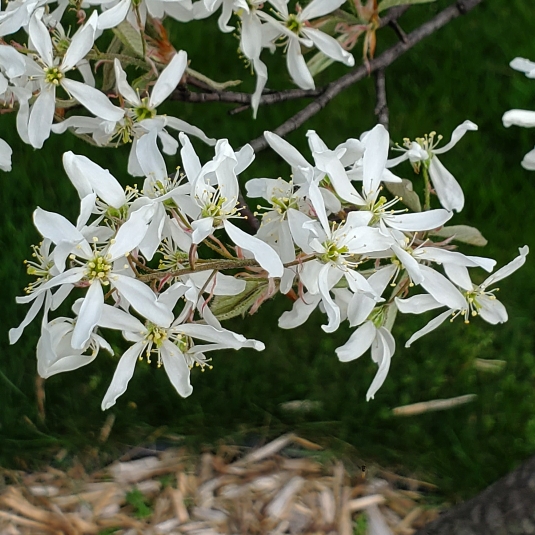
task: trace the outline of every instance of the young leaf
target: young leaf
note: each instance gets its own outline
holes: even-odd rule
[[[414,212],[421,212],[421,205],[419,197],[413,190],[413,186],[411,181],[407,179],[402,179],[402,183],[386,182],[385,185],[390,193],[401,198],[401,202],[404,204]]]
[[[433,231],[430,234],[440,237],[445,238],[453,237],[454,240],[476,246],[486,246],[487,241],[478,229],[465,225],[457,225],[453,226],[443,227],[441,229]]]

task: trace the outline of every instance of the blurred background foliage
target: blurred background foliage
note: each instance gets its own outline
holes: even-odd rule
[[[91,366],[46,380],[46,421],[41,421],[37,412],[35,347],[40,331],[36,321],[15,346],[8,346],[7,330],[21,321],[27,309],[14,303],[28,281],[22,261],[31,255],[30,245],[40,241],[30,216],[37,205],[75,219],[79,207],[77,195],[62,169],[61,155],[66,149],[85,155],[109,169],[123,184],[132,183],[126,172],[127,149],[96,149],[67,134],[51,137],[39,152],[18,140],[12,114],[2,116],[2,135],[14,149],[14,171],[1,175],[0,224],[2,308],[0,346],[0,465],[31,467],[51,460],[58,448],[66,448],[71,457],[101,451],[98,463],[133,444],[154,442],[156,436],[180,435],[196,448],[223,439],[241,442],[271,437],[292,429],[340,451],[432,480],[452,499],[464,498],[477,492],[535,451],[535,355],[533,346],[535,271],[532,255],[521,270],[500,283],[500,298],[509,311],[509,323],[493,327],[478,319],[466,326],[459,321],[445,325],[405,350],[403,342],[432,316],[399,316],[394,331],[398,345],[387,380],[374,399],[367,403],[364,396],[377,368],[368,354],[350,364],[339,363],[333,351],[351,335],[346,324],[330,336],[320,329],[324,317],[316,313],[303,327],[288,332],[277,329],[277,317],[292,304],[280,296],[266,304],[254,317],[227,322],[227,327],[267,343],[264,353],[248,351],[217,353],[212,371],[192,373],[193,396],[183,400],[175,393],[163,371],[140,364],[128,390],[110,411],[117,417],[104,451],[97,438],[107,415],[99,409],[119,356],[101,355]],[[521,157],[535,145],[535,133],[519,128],[504,129],[500,116],[510,108],[535,109],[535,83],[507,66],[515,56],[535,59],[532,4],[523,0],[487,0],[480,6],[422,42],[389,67],[386,79],[392,139],[397,142],[435,130],[448,138],[452,130],[467,118],[479,124],[479,132],[469,134],[441,160],[464,187],[467,202],[463,212],[454,217],[452,224],[470,224],[480,229],[490,242],[484,249],[464,248],[465,252],[497,258],[498,267],[510,261],[525,243],[535,252],[534,174],[520,168]],[[208,21],[167,25],[172,43],[188,52],[192,67],[217,80],[243,79],[242,89],[252,91],[255,81],[236,55],[237,39],[218,32],[215,16]],[[227,137],[235,148],[277,126],[305,104],[301,101],[260,108],[256,123],[247,111],[229,116],[229,105],[169,103],[166,109],[218,138]],[[373,79],[366,79],[346,91],[287,139],[308,156],[305,132],[314,128],[332,147],[350,137],[357,137],[375,124]],[[452,410],[404,418],[391,415],[394,406],[470,393],[478,394],[475,402]],[[263,151],[241,178],[288,176],[288,166],[271,151]],[[451,3],[443,0],[411,8],[400,21],[407,32]],[[290,86],[280,53],[273,58],[267,53],[271,90]],[[477,358],[506,360],[506,367],[498,373],[482,372],[473,365]],[[285,410],[280,405],[297,399],[318,402],[305,414]],[[389,27],[378,32],[378,54],[396,41],[394,32]],[[319,86],[346,72],[344,67],[336,64],[319,76]],[[204,162],[211,154],[211,149],[194,140]],[[399,175],[414,178],[409,164],[397,169]],[[179,159],[169,158],[169,169],[179,165]],[[359,63],[360,47],[353,49]]]

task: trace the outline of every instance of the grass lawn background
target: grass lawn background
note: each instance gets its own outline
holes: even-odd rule
[[[108,448],[147,441],[157,428],[184,435],[191,444],[212,444],[224,436],[243,441],[246,436],[272,437],[290,428],[371,462],[398,467],[434,480],[452,499],[470,497],[535,451],[535,357],[533,349],[535,270],[531,255],[524,268],[500,283],[499,297],[509,311],[509,323],[493,327],[476,318],[468,327],[459,322],[445,325],[405,350],[404,341],[433,316],[399,317],[394,333],[398,343],[387,380],[371,403],[364,397],[377,369],[367,354],[353,363],[339,364],[334,352],[352,333],[346,325],[330,336],[320,329],[324,317],[315,314],[303,327],[288,332],[277,329],[277,317],[292,304],[281,297],[265,305],[253,319],[229,321],[226,327],[266,342],[267,351],[218,352],[212,372],[192,373],[193,395],[185,400],[176,394],[163,371],[139,365],[127,391],[110,411],[117,416]],[[533,7],[523,0],[486,0],[481,6],[437,32],[400,58],[386,73],[392,139],[397,142],[435,130],[447,139],[454,128],[467,118],[479,125],[478,133],[469,132],[456,148],[440,158],[463,186],[467,201],[464,210],[451,223],[476,225],[490,241],[485,249],[465,248],[465,252],[496,258],[500,267],[518,254],[518,247],[527,244],[535,251],[534,173],[520,168],[521,157],[535,145],[535,133],[522,128],[503,129],[500,116],[510,108],[535,109],[535,83],[507,66],[517,56],[535,59]],[[30,256],[30,245],[40,240],[30,218],[35,206],[62,213],[74,221],[79,201],[61,166],[61,153],[69,149],[94,159],[127,185],[126,162],[128,148],[97,150],[67,134],[50,138],[39,152],[17,139],[13,116],[3,116],[1,136],[14,148],[14,171],[1,174],[0,225],[2,308],[0,346],[0,466],[45,463],[60,445],[76,456],[98,446],[98,433],[106,418],[99,407],[118,360],[104,354],[91,365],[71,373],[53,377],[46,382],[46,423],[38,422],[35,397],[35,346],[39,333],[38,322],[28,328],[19,344],[8,346],[7,330],[21,321],[28,308],[14,304],[28,280],[21,260]],[[210,21],[172,26],[170,36],[177,49],[185,48],[194,68],[217,80],[244,79],[244,90],[252,90],[254,81],[235,55],[237,40],[218,31],[215,16]],[[287,138],[307,156],[306,129],[316,129],[331,147],[375,125],[373,81],[369,78],[347,90],[298,131]],[[276,126],[305,104],[293,102],[260,109],[257,122],[251,122],[249,112],[228,116],[229,106],[170,104],[164,109],[202,128],[210,137],[227,137],[235,148]],[[477,393],[477,401],[455,410],[406,418],[393,417],[390,410],[400,404]],[[288,177],[288,166],[267,149],[243,175],[243,180],[259,176]],[[412,8],[400,21],[407,32],[450,3],[442,0]],[[267,55],[270,89],[290,87],[282,58]],[[321,402],[318,408],[303,416],[281,410],[281,403],[305,399]],[[480,372],[473,367],[475,358],[506,360],[508,365],[499,373]],[[386,27],[378,36],[380,52],[396,40],[392,30]],[[319,86],[347,71],[337,64],[318,78]],[[210,157],[210,148],[194,142],[204,161]],[[413,177],[409,164],[396,169],[401,176]],[[169,158],[170,170],[180,162]]]

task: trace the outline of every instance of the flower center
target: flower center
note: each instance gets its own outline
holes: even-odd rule
[[[45,82],[55,85],[59,85],[61,80],[64,76],[58,67],[48,67],[44,69],[45,77]]]
[[[325,250],[319,257],[320,260],[325,263],[333,262],[334,263],[340,263],[343,256],[349,252],[348,246],[339,247],[335,240],[328,240],[322,243]]]
[[[299,19],[296,14],[290,14],[285,22],[286,26],[288,29],[296,34],[299,34],[303,25],[303,24]]]
[[[112,266],[109,260],[98,253],[93,259],[86,263],[86,277],[91,281],[97,280],[101,282],[101,284],[105,286],[109,285],[108,274],[112,270]]]
[[[161,346],[164,340],[166,340],[168,336],[167,333],[167,329],[162,328],[155,325],[150,322],[147,327],[147,333],[144,338],[149,342],[154,345],[159,349]]]
[[[154,118],[157,114],[156,109],[150,108],[149,106],[148,97],[142,98],[142,105],[137,107],[133,107],[133,111],[136,121],[141,121],[145,119],[150,119]]]

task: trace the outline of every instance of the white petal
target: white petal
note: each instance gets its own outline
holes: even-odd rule
[[[356,190],[351,183],[345,171],[344,167],[333,151],[325,151],[323,152],[315,152],[313,154],[316,165],[320,170],[328,175],[337,194],[344,200],[353,204],[360,205],[365,205],[365,201]]]
[[[181,79],[187,67],[187,53],[182,50],[175,54],[167,66],[160,74],[150,96],[149,106],[154,108],[158,106],[175,90]]]
[[[111,283],[138,313],[160,327],[168,327],[174,319],[172,312],[163,305],[157,302],[157,298],[150,288],[139,280],[121,275],[115,274],[111,278]]]
[[[433,269],[425,265],[421,265],[420,268],[424,275],[424,279],[420,285],[438,301],[453,310],[462,310],[467,308],[467,304],[465,299],[463,296],[451,282],[442,275]]]
[[[379,368],[375,377],[366,394],[366,401],[373,399],[375,394],[384,382],[388,373],[392,356],[395,349],[395,341],[390,332],[383,328],[377,330],[377,336],[372,345],[372,357],[374,361],[378,361]]]
[[[443,322],[451,316],[451,312],[449,310],[444,312],[432,320],[424,327],[418,331],[413,334],[406,343],[405,346],[407,348],[415,341],[420,338],[439,327]]]
[[[75,245],[80,244],[83,252],[91,257],[92,250],[81,232],[69,221],[62,215],[44,210],[38,207],[34,212],[33,219],[35,226],[44,237],[49,239],[55,244],[62,242],[68,242],[72,244],[73,249]]]
[[[166,163],[157,146],[157,129],[153,129],[139,138],[136,147],[136,153],[138,161],[145,175],[155,180],[166,180],[167,176]]]
[[[300,14],[300,20],[307,21],[314,18],[321,17],[330,13],[331,13],[337,9],[343,4],[345,0],[312,0],[303,10]]]
[[[197,137],[210,146],[215,145],[216,139],[207,137],[205,133],[200,129],[180,119],[170,116],[166,116],[166,125],[175,130]]]
[[[42,90],[31,108],[28,125],[28,135],[31,145],[35,148],[42,148],[44,142],[49,136],[55,110],[55,88],[47,88]]]
[[[210,217],[206,217],[192,222],[191,224],[193,231],[191,236],[193,244],[199,244],[214,231],[214,219]]]
[[[301,45],[297,38],[290,38],[287,50],[287,67],[291,77],[295,84],[301,88],[306,90],[309,89],[311,90],[315,88],[314,80],[306,64],[306,62],[301,52]]]
[[[148,224],[151,219],[155,209],[155,205],[151,204],[142,207],[132,213],[127,221],[119,229],[113,243],[109,247],[108,251],[111,261],[122,257],[136,248],[144,238],[148,228]]]
[[[468,270],[465,266],[450,264],[445,264],[444,267],[446,274],[451,281],[461,288],[467,291],[472,291],[473,287]]]
[[[524,157],[521,163],[522,167],[523,167],[527,170],[535,170],[535,147],[534,149],[527,153]]]
[[[524,127],[535,127],[535,111],[522,110],[518,109],[514,109],[506,112],[502,117],[502,122],[505,127],[509,127],[512,125]]]
[[[43,8],[39,8],[30,19],[28,30],[29,35],[33,45],[48,67],[53,65],[53,50],[51,38],[47,28],[41,20],[44,12]]]
[[[503,304],[496,299],[493,299],[485,295],[477,297],[477,303],[482,307],[478,309],[478,314],[486,321],[492,324],[497,324],[506,322],[508,319],[508,314]]]
[[[303,34],[313,41],[314,45],[327,56],[348,66],[354,66],[355,62],[354,57],[350,53],[343,49],[339,41],[325,33],[313,28],[303,28]]]
[[[32,305],[28,311],[25,317],[19,326],[15,328],[11,328],[9,331],[9,344],[15,344],[19,340],[24,330],[33,320],[37,315],[45,301],[45,293],[41,293],[34,301]]]
[[[314,295],[307,293],[295,301],[291,310],[289,311],[285,311],[280,317],[278,321],[278,326],[283,329],[291,329],[299,326],[306,322],[321,300],[321,295],[319,294]]]
[[[105,305],[104,304],[101,316],[97,324],[102,327],[116,330],[125,331],[142,335],[146,332],[146,328],[138,319],[124,311],[116,307]]]
[[[64,56],[61,64],[61,68],[63,71],[67,71],[75,67],[75,65],[83,59],[91,49],[94,43],[96,29],[98,17],[97,12],[94,10],[90,17],[81,29],[74,35],[70,44]]]
[[[134,373],[137,360],[143,349],[145,342],[137,342],[126,351],[122,356],[118,364],[110,385],[103,399],[101,406],[102,410],[106,410],[113,406],[118,398],[126,391],[128,384]]]
[[[86,157],[81,155],[76,155],[69,151],[63,155],[63,163],[66,173],[82,198],[94,191],[106,204],[116,208],[120,208],[126,204],[126,198],[124,190],[119,183],[108,170],[103,168]]]
[[[90,286],[88,291],[83,301],[74,329],[71,343],[73,348],[78,349],[83,349],[90,337],[92,331],[99,321],[104,303],[104,295],[100,282],[95,280]]]
[[[289,209],[287,212],[288,221],[293,239],[297,246],[299,247],[307,254],[313,253],[314,251],[310,245],[311,237],[312,239],[311,231],[311,227],[306,224],[314,221],[305,214],[295,209]]]
[[[440,227],[452,217],[453,213],[450,211],[442,209],[436,209],[422,212],[399,215],[385,215],[384,220],[387,225],[398,230],[405,231],[418,231],[431,230]]]
[[[187,397],[192,394],[193,389],[190,383],[190,371],[186,363],[185,357],[178,349],[176,345],[166,340],[163,343],[160,349],[160,353],[163,363],[166,372],[172,385],[183,398]]]
[[[115,58],[114,63],[114,67],[116,82],[117,89],[120,94],[125,98],[127,102],[133,106],[141,106],[142,104],[138,94],[128,83],[126,74],[117,58]]]
[[[367,321],[355,331],[344,345],[336,349],[335,351],[340,361],[347,362],[354,360],[362,355],[371,345],[377,334],[377,330],[371,321]]]
[[[392,250],[401,262],[408,273],[411,279],[414,284],[420,284],[423,280],[423,275],[420,269],[419,263],[415,259],[415,258],[406,251],[400,247],[396,244],[391,245]]]
[[[126,18],[131,6],[131,0],[119,0],[121,1],[111,8],[105,11],[99,16],[98,23],[98,29],[103,30],[113,28],[120,24]]]
[[[12,165],[11,161],[11,157],[13,152],[11,148],[5,140],[0,139],[0,167],[3,171],[7,172],[11,171]]]
[[[303,167],[310,167],[310,165],[300,152],[287,141],[276,134],[268,131],[264,131],[264,136],[269,145],[275,151],[289,164],[294,168]]]
[[[420,294],[406,299],[395,298],[396,305],[401,312],[406,313],[418,314],[446,306],[437,301],[430,294]]]
[[[322,302],[328,317],[329,321],[327,325],[322,325],[322,329],[328,333],[336,331],[340,325],[341,317],[340,309],[330,295],[330,291],[334,284],[331,284],[329,279],[333,279],[330,273],[331,271],[338,272],[342,275],[341,270],[326,263],[322,268],[319,274],[318,287],[320,293],[322,297]]]
[[[283,265],[279,257],[273,248],[257,238],[246,233],[228,221],[224,221],[224,226],[227,233],[233,242],[244,250],[251,252],[261,267],[267,271],[270,277],[282,277],[284,270]]]
[[[509,263],[501,268],[491,275],[481,284],[481,288],[486,288],[504,278],[510,275],[523,266],[526,260],[526,257],[529,252],[528,246],[523,246],[525,247],[519,248],[519,256]]]
[[[237,176],[239,174],[249,167],[249,165],[253,162],[255,158],[255,154],[254,150],[251,145],[246,144],[235,152],[236,163],[234,171]]]
[[[434,154],[442,154],[448,151],[455,146],[460,139],[464,136],[467,131],[477,131],[478,129],[477,125],[471,121],[467,120],[460,125],[456,127],[452,134],[451,140],[447,144],[442,147],[438,149],[433,150]]]
[[[450,211],[454,210],[461,211],[464,205],[464,195],[461,187],[453,175],[447,170],[436,156],[431,159],[429,170],[429,174],[438,198],[443,207]]]
[[[376,192],[379,186],[386,164],[388,156],[389,142],[389,136],[388,131],[380,124],[374,127],[364,138],[364,143],[366,147],[363,158],[363,189],[366,194],[372,194]]]
[[[513,59],[510,63],[510,67],[518,71],[523,72],[528,76],[532,78],[535,71],[535,62],[529,60],[524,58],[517,57]]]
[[[199,176],[202,168],[200,161],[188,137],[184,133],[179,133],[179,139],[183,147],[180,152],[184,170],[189,181],[192,182]]]
[[[94,88],[80,82],[65,78],[61,80],[62,86],[78,101],[96,116],[109,121],[119,121],[124,115],[124,110],[113,105],[105,94]]]

